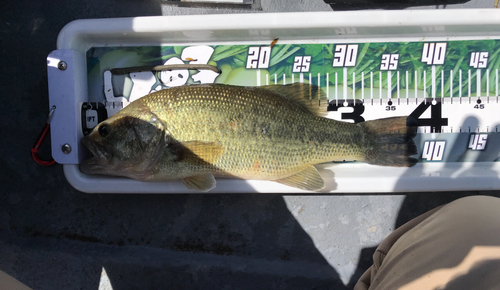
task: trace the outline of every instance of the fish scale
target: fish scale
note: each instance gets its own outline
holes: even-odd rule
[[[197,140],[208,142],[218,142],[227,150],[215,165],[218,171],[244,178],[263,179],[277,179],[288,176],[301,170],[307,165],[342,159],[362,159],[361,147],[354,138],[355,132],[362,130],[353,125],[322,118],[308,114],[289,104],[288,100],[270,92],[263,93],[259,90],[227,86],[222,87],[203,85],[184,88],[164,90],[153,94],[151,98],[146,100],[147,104],[168,126],[173,138],[181,142]],[[262,134],[261,126],[269,126],[266,132]],[[169,104],[169,110],[164,110],[165,103]],[[230,122],[237,123],[231,128]]]

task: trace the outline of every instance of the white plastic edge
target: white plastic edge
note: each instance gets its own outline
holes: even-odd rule
[[[326,185],[325,189],[319,192],[308,192],[283,185],[272,181],[244,180],[217,178],[217,187],[208,193],[251,193],[316,194],[364,193],[411,192],[427,192],[444,190],[449,191],[484,190],[492,190],[500,188],[500,165],[496,162],[466,162],[460,163],[428,163],[418,164],[411,168],[382,167],[357,163],[321,164],[316,166],[324,179]],[[201,193],[187,188],[180,181],[152,182],[140,182],[131,179],[84,175],[79,170],[77,165],[64,165],[64,172],[69,183],[78,190],[89,193]]]
[[[204,41],[197,34],[191,35],[189,31],[206,31],[206,40],[230,41],[235,36],[237,31],[243,32],[259,30],[265,31],[262,35],[256,34],[263,40],[283,37],[285,38],[308,37],[300,32],[318,29],[319,34],[314,36],[320,38],[355,38],[370,36],[362,33],[345,35],[340,34],[332,35],[334,29],[345,28],[402,28],[401,31],[386,32],[386,37],[401,34],[405,32],[417,35],[442,35],[446,33],[451,35],[460,34],[460,29],[454,29],[450,31],[433,31],[433,29],[412,31],[405,28],[414,27],[430,27],[434,26],[457,27],[464,29],[463,32],[473,34],[478,31],[474,26],[480,26],[485,32],[499,35],[500,19],[500,12],[494,9],[459,9],[455,10],[420,10],[320,12],[265,13],[195,15],[171,16],[78,20],[69,23],[61,30],[57,42],[58,49],[72,49],[84,52],[93,45],[102,46],[120,42],[124,45],[135,43],[134,39],[150,43],[170,41],[174,43],[179,42],[195,42]],[[216,35],[218,39],[213,36],[213,32],[230,32],[226,36]],[[323,35],[322,31],[331,33]],[[174,37],[173,32],[178,32]]]

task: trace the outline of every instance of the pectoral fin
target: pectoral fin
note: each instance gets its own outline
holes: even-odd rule
[[[217,162],[221,157],[224,152],[224,147],[218,143],[214,142],[190,141],[186,142],[181,142],[180,145],[188,150],[199,158],[208,163],[213,164]]]
[[[188,177],[181,180],[188,189],[193,189],[205,192],[207,192],[216,187],[216,180],[212,174],[208,173],[208,174],[199,175]]]
[[[293,175],[286,178],[275,180],[275,181],[285,185],[305,190],[314,191],[318,191],[325,187],[324,182],[317,170],[314,166],[310,165],[305,169]]]

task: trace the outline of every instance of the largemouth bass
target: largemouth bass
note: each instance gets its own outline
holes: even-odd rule
[[[313,165],[331,161],[354,160],[385,166],[413,166],[417,161],[410,157],[418,152],[412,139],[416,134],[416,121],[410,117],[398,117],[353,124],[325,118],[327,101],[319,88],[312,85],[297,83],[296,84],[255,87],[244,87],[216,84],[191,85],[171,88],[152,93],[137,100],[95,127],[82,141],[95,156],[85,161],[80,166],[82,173],[124,176],[143,181],[158,181],[181,179],[188,188],[206,191],[213,189],[216,183],[214,176],[230,177],[246,179],[272,180],[290,186],[316,192],[324,187],[324,182]]]

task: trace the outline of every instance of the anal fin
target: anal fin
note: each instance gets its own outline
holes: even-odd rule
[[[208,174],[197,175],[184,178],[182,181],[187,188],[189,189],[193,189],[204,192],[207,192],[216,187],[216,181],[212,173],[206,173]]]
[[[318,191],[324,188],[325,186],[324,182],[322,178],[319,174],[317,170],[314,166],[310,165],[303,170],[291,176],[282,179],[274,180],[275,181],[285,185],[305,190],[312,191]]]

